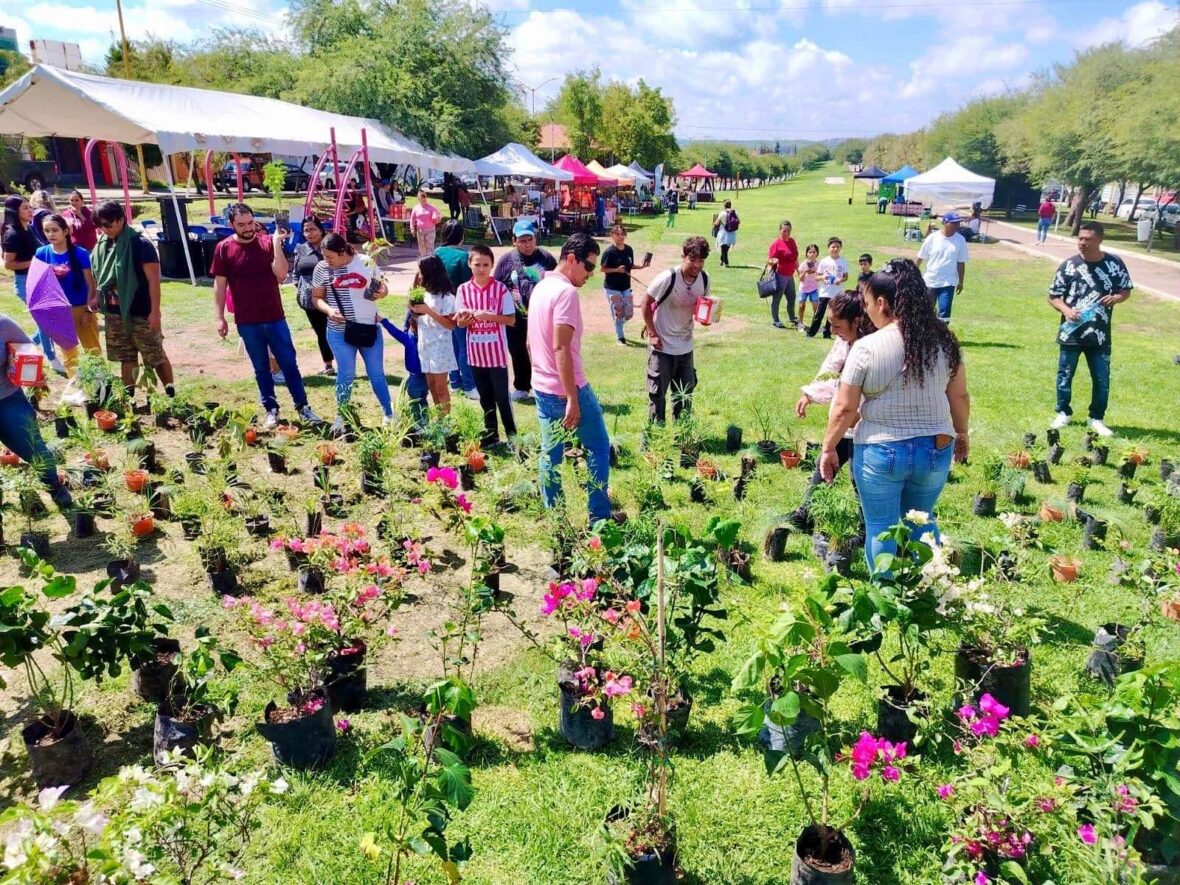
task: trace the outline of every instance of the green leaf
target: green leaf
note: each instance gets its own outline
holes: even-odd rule
[[[863,655],[854,653],[838,655],[834,660],[843,669],[852,676],[863,683],[867,683],[867,662]]]
[[[1009,860],[1004,862],[1000,865],[1000,870],[1005,877],[1014,881],[1029,885],[1029,880],[1024,870],[1019,864],[1014,861]]]
[[[765,716],[762,706],[758,704],[748,704],[740,707],[734,717],[735,730],[737,734],[744,735],[758,732],[764,724]]]
[[[457,755],[450,751],[440,747],[435,749],[434,753],[441,766],[437,779],[438,785],[446,797],[448,802],[463,811],[470,803],[474,795],[474,791],[471,785],[470,771]]]
[[[790,691],[777,699],[771,704],[772,721],[779,725],[788,725],[794,722],[800,713],[800,697],[795,691]]]

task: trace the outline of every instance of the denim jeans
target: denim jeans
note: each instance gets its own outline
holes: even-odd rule
[[[405,386],[406,394],[409,400],[411,413],[415,426],[419,430],[425,427],[429,408],[428,399],[429,390],[425,375],[421,373],[409,373],[406,379]]]
[[[452,341],[458,369],[449,373],[449,383],[452,390],[468,391],[475,388],[475,383],[468,360],[467,347],[467,330],[456,326],[452,332]]]
[[[39,327],[32,337],[33,343],[41,347],[46,359],[52,362],[56,357],[55,348],[49,336],[42,334]],[[27,294],[26,290],[27,280],[27,274],[15,275],[15,288],[16,294],[20,301],[27,304]]]
[[[895,551],[893,543],[878,541],[878,536],[900,521],[903,515],[911,511],[920,511],[929,515],[929,523],[921,526],[906,521],[916,538],[930,531],[937,541],[940,537],[934,518],[934,509],[948,476],[954,454],[954,438],[941,449],[935,448],[935,437],[927,436],[894,442],[855,445],[852,463],[866,528],[865,554],[871,572],[878,553]]]
[[[585,451],[589,474],[588,490],[590,524],[611,517],[611,507],[608,493],[610,444],[602,409],[590,385],[586,384],[578,389],[578,401],[580,409],[580,421],[573,434]],[[551,507],[562,497],[562,486],[559,468],[562,461],[568,432],[561,426],[567,403],[567,398],[536,391],[535,396],[541,436],[540,479],[544,503],[547,508]]]
[[[604,289],[608,306],[613,323],[617,339],[624,339],[624,325],[626,321],[632,319],[634,312],[632,289],[622,290]],[[621,313],[616,313],[616,301],[621,304]]]
[[[278,408],[274,384],[269,362],[269,355],[273,354],[283,373],[286,385],[291,394],[296,409],[301,409],[308,402],[288,325],[285,319],[266,323],[239,324],[237,328],[253,367],[262,406],[268,412]]]
[[[57,465],[54,457],[47,447],[37,425],[36,412],[23,393],[19,391],[0,399],[0,442],[28,464],[40,466],[42,482],[52,491],[61,485],[57,472]]]
[[[1051,226],[1052,219],[1048,218],[1039,218],[1037,225],[1037,238],[1036,240],[1039,244],[1045,242]]]
[[[336,381],[336,399],[339,407],[350,402],[352,389],[356,376],[356,360],[359,353],[364,362],[369,381],[385,416],[392,416],[392,403],[383,364],[383,337],[378,333],[374,344],[367,348],[360,348],[346,342],[344,332],[330,327],[326,330],[327,340],[336,361],[337,370]]]
[[[932,287],[928,287],[928,291],[936,306],[938,317],[945,322],[950,320],[953,301],[955,293],[955,286],[950,286]]]
[[[1070,416],[1072,412],[1071,404],[1072,384],[1080,356],[1084,354],[1091,375],[1092,389],[1089,415],[1091,419],[1103,420],[1108,404],[1110,383],[1111,352],[1093,348],[1060,347],[1058,372],[1056,380],[1057,400],[1056,410]]]

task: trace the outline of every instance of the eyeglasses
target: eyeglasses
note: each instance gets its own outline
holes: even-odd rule
[[[588,274],[592,274],[595,270],[597,266],[596,263],[591,262],[585,259],[580,259],[579,261]]]

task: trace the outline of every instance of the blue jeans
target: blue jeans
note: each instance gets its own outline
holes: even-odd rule
[[[956,287],[952,286],[928,287],[928,291],[936,306],[938,317],[944,321],[949,321]]]
[[[20,390],[0,400],[0,442],[27,463],[41,468],[41,478],[47,488],[55,491],[61,484],[57,472],[57,465],[54,457],[47,447],[38,428],[35,410]]]
[[[285,319],[266,323],[240,324],[236,328],[245,346],[253,368],[262,406],[268,412],[278,408],[274,384],[269,362],[269,355],[273,354],[281,369],[297,410],[305,406],[308,402],[298,365],[295,350],[288,325]]]
[[[453,348],[458,368],[449,373],[449,382],[451,389],[456,390],[467,391],[475,389],[475,383],[468,360],[467,349],[467,332],[465,328],[456,327],[452,333]]]
[[[409,373],[405,382],[405,390],[410,402],[411,415],[417,428],[421,429],[425,426],[429,407],[428,402],[428,396],[429,390],[425,375],[421,373]]]
[[[622,290],[604,289],[617,339],[624,339],[624,323],[633,317],[634,311],[632,293],[631,289]],[[615,298],[622,304],[621,316],[615,312]]]
[[[54,346],[48,335],[43,335],[38,327],[37,331],[32,336],[33,343],[40,346],[47,360],[52,361],[57,358]],[[27,303],[27,274],[15,275],[15,287],[16,295],[22,303]]]
[[[852,467],[866,527],[866,558],[871,572],[877,555],[883,552],[894,552],[895,544],[878,540],[878,536],[900,521],[903,515],[912,510],[927,513],[930,520],[927,525],[919,526],[906,521],[915,538],[930,531],[937,542],[940,536],[934,518],[934,508],[947,479],[954,453],[954,439],[941,449],[935,448],[935,437],[928,436],[893,442],[854,445]]]
[[[1072,385],[1080,356],[1084,354],[1091,375],[1092,389],[1089,415],[1090,419],[1103,420],[1108,404],[1110,384],[1110,374],[1111,356],[1110,352],[1092,348],[1060,347],[1058,372],[1056,380],[1057,400],[1056,411],[1072,415],[1071,403]]]
[[[380,330],[373,345],[367,348],[360,348],[345,342],[344,332],[328,327],[326,331],[326,337],[336,361],[337,370],[336,383],[336,398],[338,406],[349,402],[356,375],[356,360],[359,353],[364,362],[369,381],[385,416],[392,416],[392,403],[383,365],[383,340]]]
[[[580,409],[580,421],[573,434],[585,451],[589,473],[588,490],[590,523],[611,518],[611,507],[608,493],[610,444],[602,409],[590,385],[586,384],[578,389],[578,402]],[[551,507],[562,497],[562,485],[559,469],[569,433],[561,426],[567,403],[566,397],[534,391],[541,435],[540,480],[545,507]]]
[[[1048,218],[1039,218],[1037,225],[1037,242],[1042,243],[1046,241],[1052,223],[1052,219]]]

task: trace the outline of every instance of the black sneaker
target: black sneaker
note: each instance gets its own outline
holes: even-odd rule
[[[51,494],[51,498],[57,507],[61,510],[67,510],[72,508],[74,504],[72,496],[68,489],[63,485],[52,490]]]
[[[775,328],[782,329],[787,328],[780,322],[776,321],[771,324]]]

